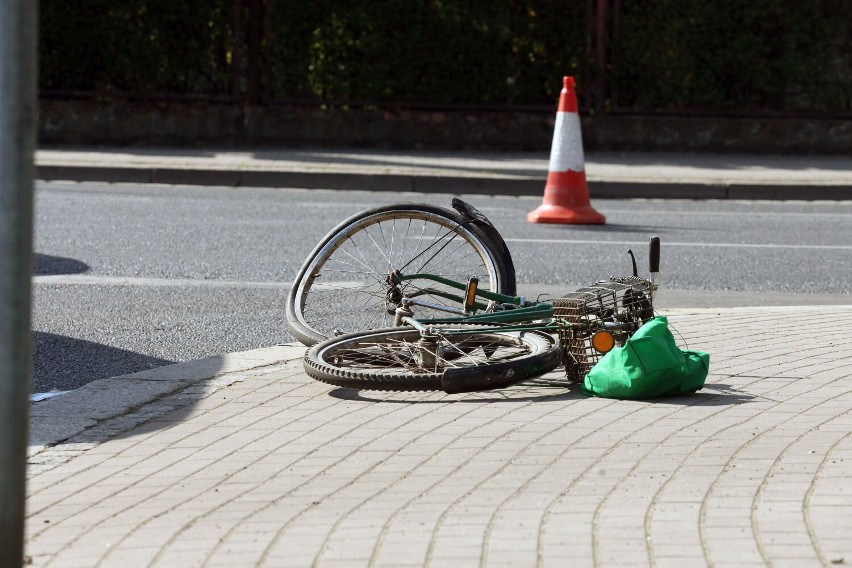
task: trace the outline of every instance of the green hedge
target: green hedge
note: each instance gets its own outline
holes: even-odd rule
[[[618,88],[617,99],[620,104],[642,108],[696,108],[782,110],[852,110],[852,12],[844,0],[749,0],[633,0],[623,3],[623,23],[616,41],[613,62],[612,84]]]
[[[564,74],[574,74],[587,101],[597,72],[589,27],[594,26],[593,1],[386,0],[382,2],[350,0],[264,0],[261,25],[263,42],[259,53],[262,99],[491,104],[554,104]],[[843,0],[634,0],[621,2],[617,18],[610,14],[608,66],[605,70],[608,106],[644,110],[692,109],[764,111],[807,110],[845,112],[852,110],[852,14]],[[242,96],[246,89],[246,48],[247,2],[236,0],[130,0],[120,3],[107,0],[41,0],[40,77],[41,89]]]
[[[583,48],[587,38],[584,28],[586,2],[474,2],[389,0],[381,3],[341,1],[303,2],[279,2],[271,15],[273,36],[269,38],[270,92],[277,97],[316,95],[336,99],[495,103],[552,103],[560,88],[562,74],[586,75],[589,71]]]
[[[132,0],[118,3],[113,0],[40,0],[39,55],[40,89],[114,91],[149,93],[157,92],[227,94],[232,89],[232,68],[230,59],[234,44],[232,30],[232,2],[227,0]]]

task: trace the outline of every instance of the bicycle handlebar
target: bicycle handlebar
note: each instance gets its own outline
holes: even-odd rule
[[[660,269],[660,237],[651,237],[649,244],[649,273],[659,273]]]

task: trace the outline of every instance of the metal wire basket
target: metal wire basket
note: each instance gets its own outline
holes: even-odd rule
[[[554,316],[562,349],[566,377],[571,381],[581,381],[603,354],[600,343],[604,343],[604,348],[622,344],[644,323],[653,317],[652,286],[648,280],[635,276],[611,277],[609,281],[601,281],[552,301]]]

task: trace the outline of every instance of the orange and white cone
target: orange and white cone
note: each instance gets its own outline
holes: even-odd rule
[[[594,209],[590,203],[589,191],[584,170],[584,156],[578,108],[573,77],[564,77],[555,126],[548,173],[542,205],[527,215],[528,222],[537,223],[590,224],[605,224],[605,217]]]

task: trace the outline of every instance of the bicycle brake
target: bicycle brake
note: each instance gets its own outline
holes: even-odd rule
[[[386,292],[386,310],[388,314],[393,315],[396,313],[396,309],[400,306],[404,295],[398,286],[393,286]]]

